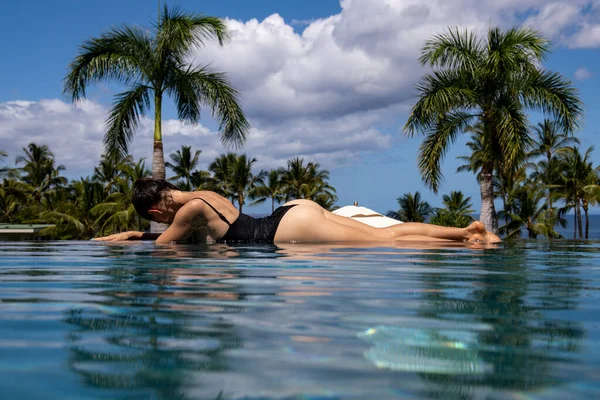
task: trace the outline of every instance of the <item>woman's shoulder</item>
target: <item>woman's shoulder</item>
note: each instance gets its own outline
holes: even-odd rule
[[[194,191],[188,192],[189,193],[196,197],[205,197],[203,198],[210,197],[218,197],[222,198],[224,196],[222,196],[217,193],[213,191],[205,190],[198,190]]]
[[[190,196],[188,202],[194,201],[198,201],[207,204],[210,208],[215,209],[226,215],[228,219],[234,220],[233,219],[237,218],[237,210],[230,200],[224,197],[213,191],[193,191],[195,192],[190,192]]]

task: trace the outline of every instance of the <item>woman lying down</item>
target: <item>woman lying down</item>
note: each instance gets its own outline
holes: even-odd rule
[[[262,218],[255,218],[239,212],[229,200],[212,191],[182,191],[174,185],[162,179],[144,178],[136,181],[133,192],[132,202],[137,212],[145,219],[171,225],[160,234],[131,231],[98,238],[94,240],[113,241],[155,239],[157,243],[168,243],[193,239],[200,241],[265,243],[288,242],[376,242],[417,241],[426,242],[453,241],[479,243],[497,243],[501,240],[495,235],[486,231],[482,223],[477,221],[465,228],[445,227],[422,223],[404,223],[382,228],[373,227],[350,218],[334,214],[326,210],[313,201],[301,199],[291,201],[278,208],[269,216]]]

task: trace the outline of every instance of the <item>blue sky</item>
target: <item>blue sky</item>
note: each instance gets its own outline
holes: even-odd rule
[[[413,85],[426,71],[417,64],[418,52],[424,41],[447,26],[463,26],[483,31],[491,24],[506,27],[528,23],[553,41],[553,53],[544,65],[572,80],[585,104],[585,120],[578,134],[584,149],[598,142],[600,123],[600,4],[591,1],[491,0],[422,1],[418,0],[333,0],[187,1],[169,1],[167,5],[226,18],[233,39],[222,49],[211,43],[193,55],[193,63],[211,65],[229,74],[232,82],[243,94],[243,106],[253,126],[249,143],[240,151],[257,158],[259,169],[284,165],[286,160],[297,155],[319,163],[331,172],[331,184],[337,188],[340,206],[355,201],[383,212],[397,208],[396,197],[418,190],[435,207],[442,201],[422,185],[415,160],[421,138],[408,138],[401,132],[414,98]],[[157,15],[157,0],[49,1],[24,0],[4,4],[0,19],[0,46],[3,56],[0,65],[0,148],[9,152],[9,165],[29,142],[48,145],[71,179],[91,174],[102,153],[103,123],[113,95],[122,89],[111,84],[98,85],[88,92],[88,102],[73,108],[62,95],[62,80],[79,45],[87,38],[98,35],[110,27],[124,23],[149,26]],[[214,133],[215,124],[206,112],[198,126],[182,126],[177,120],[170,100],[166,100],[163,126],[166,156],[184,143],[202,151],[202,168],[225,150]],[[467,155],[465,135],[451,148],[442,166],[446,179],[439,194],[460,190],[473,198],[474,208],[479,209],[479,190],[473,174],[455,172],[459,155]],[[151,158],[151,117],[143,121],[131,147],[134,156]],[[600,164],[600,148],[592,154],[596,165]],[[539,115],[532,115],[532,122],[537,122]],[[248,211],[263,212],[267,207]]]

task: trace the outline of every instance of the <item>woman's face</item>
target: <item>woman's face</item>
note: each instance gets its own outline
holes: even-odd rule
[[[151,214],[153,217],[153,221],[155,222],[169,224],[173,223],[174,215],[170,215],[169,213],[161,212],[162,213],[157,213]]]
[[[157,205],[156,205],[148,211],[152,218],[154,222],[170,224],[173,222],[175,215],[175,210],[170,206],[171,202],[167,201],[162,201]]]

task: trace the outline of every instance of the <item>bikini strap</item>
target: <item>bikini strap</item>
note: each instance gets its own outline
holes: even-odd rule
[[[231,224],[222,213],[221,213],[213,206],[207,201],[204,198],[198,197],[195,199],[199,199],[205,202],[219,217],[219,218],[230,226],[231,226]]]

